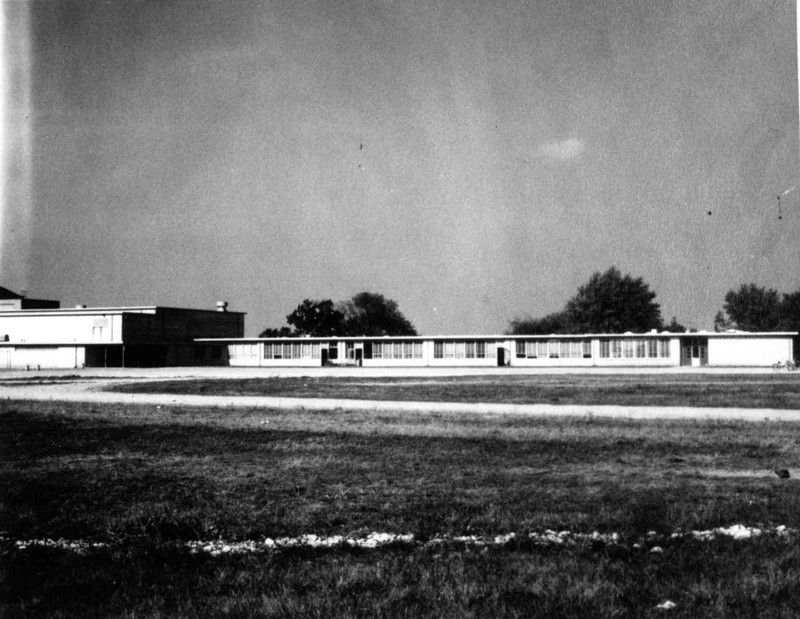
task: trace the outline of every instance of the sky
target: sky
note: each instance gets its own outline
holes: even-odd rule
[[[665,319],[709,330],[728,290],[750,282],[786,293],[800,289],[800,163],[796,4],[791,0],[709,1],[462,0],[190,1],[0,0],[2,49],[0,124],[0,285],[37,297],[60,299],[63,306],[156,305],[213,308],[218,299],[247,314],[246,334],[285,324],[285,318],[304,298],[344,300],[363,290],[390,297],[422,334],[502,333],[513,318],[558,312],[594,272],[616,267],[649,283]]]

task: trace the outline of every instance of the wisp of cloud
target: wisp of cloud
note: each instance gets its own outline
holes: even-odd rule
[[[560,161],[569,161],[580,157],[586,151],[586,146],[584,141],[573,137],[559,142],[558,141],[545,143],[539,146],[538,151],[539,155],[545,158]]]

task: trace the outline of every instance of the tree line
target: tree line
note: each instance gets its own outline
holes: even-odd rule
[[[286,317],[287,325],[279,328],[268,328],[261,332],[259,337],[328,336],[393,336],[418,335],[413,325],[400,311],[396,302],[380,294],[365,291],[354,295],[351,299],[335,303],[329,299],[317,300],[305,299]]]
[[[511,320],[507,334],[563,334],[645,332],[651,330],[681,332],[688,330],[673,317],[670,323],[664,323],[659,304],[655,302],[656,294],[642,278],[623,275],[615,266],[602,273],[596,271],[566,304],[563,310],[538,318],[525,317]],[[785,294],[750,283],[731,290],[725,295],[723,306],[714,319],[715,331],[733,329],[748,331],[800,331],[800,290]]]
[[[526,317],[512,319],[505,333],[515,335],[647,332],[654,329],[658,331],[683,332],[688,330],[674,317],[665,324],[655,293],[642,278],[622,273],[618,268],[612,267],[604,272],[595,272],[567,302],[562,310],[538,318]],[[329,299],[318,300],[304,299],[286,318],[287,326],[265,329],[259,337],[322,336],[393,336],[418,335],[415,327],[403,314],[395,301],[373,292],[360,292],[350,299],[336,303]],[[714,328],[718,331],[733,329],[748,331],[800,331],[800,290],[783,294],[749,282],[725,294],[723,306],[714,319]]]
[[[800,290],[782,294],[772,288],[768,289],[751,283],[741,285],[739,289],[729,291],[725,296],[723,309],[718,312],[714,320],[715,330],[720,331],[730,328],[736,328],[746,331],[800,331]]]

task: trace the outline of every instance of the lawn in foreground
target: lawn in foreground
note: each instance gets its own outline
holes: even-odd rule
[[[163,393],[234,396],[259,396],[379,400],[383,401],[482,402],[520,404],[558,404],[656,406],[689,406],[800,409],[800,372],[746,375],[636,374],[603,375],[583,374],[520,374],[478,376],[363,378],[341,377],[269,377],[245,379],[218,379],[151,381],[114,386],[115,391],[139,393]]]
[[[655,606],[667,598],[678,604],[672,615],[796,615],[800,610],[800,543],[797,537],[703,542],[682,538],[669,542],[669,533],[735,524],[800,528],[798,481],[778,479],[771,469],[798,467],[797,425],[776,423],[645,422],[435,414],[401,415],[340,411],[302,412],[3,402],[0,407],[0,528],[7,539],[60,538],[94,540],[108,545],[83,555],[53,549],[2,547],[2,615],[205,616],[213,615],[466,616],[659,614]],[[301,535],[364,535],[373,531],[413,534],[420,544],[371,550],[302,548],[255,555],[215,557],[188,552],[187,540],[239,540]],[[620,544],[543,548],[518,543],[494,548],[424,545],[424,540],[441,535],[491,535],[547,530],[618,532]],[[662,536],[663,553],[637,546],[652,530]]]

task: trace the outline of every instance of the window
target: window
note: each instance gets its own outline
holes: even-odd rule
[[[642,338],[634,339],[634,338],[600,340],[600,357],[603,358],[670,358],[670,339],[646,339]],[[586,341],[584,351],[584,356],[591,356],[591,343]]]
[[[275,359],[289,359],[312,358],[319,359],[321,347],[319,343],[304,342],[300,343],[279,343],[265,342],[263,345],[263,357],[268,360]],[[245,345],[240,354],[248,356],[252,358],[257,358],[258,354],[258,344]]]
[[[491,351],[487,352],[487,342],[478,340],[468,340],[464,341],[454,341],[450,342],[434,341],[434,359],[483,359],[491,355]],[[422,358],[422,342],[418,343],[419,348],[419,352],[415,353],[415,357]]]
[[[364,344],[364,358],[381,359],[415,359],[422,358],[423,347],[421,342],[373,342]]]

